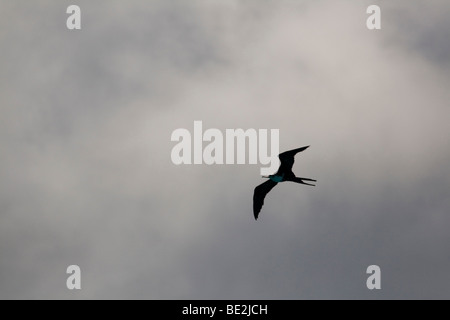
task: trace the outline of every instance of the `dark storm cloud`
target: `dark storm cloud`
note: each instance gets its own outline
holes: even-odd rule
[[[281,2],[132,1],[78,2],[82,9],[82,31],[72,33],[65,28],[67,2],[41,1],[1,1],[0,20],[1,71],[0,170],[0,298],[288,298],[448,298],[448,233],[449,189],[448,108],[448,50],[444,40],[449,24],[443,17],[450,5],[438,0],[426,10],[418,10],[406,0],[383,5],[383,30],[374,33],[365,29],[366,3],[323,1]],[[179,126],[192,130],[193,120],[203,120],[205,128],[280,128],[281,150],[309,144],[313,147],[296,159],[295,172],[319,180],[316,189],[282,184],[269,195],[258,223],[252,221],[251,204],[253,187],[260,183],[259,166],[174,166],[170,160],[170,133]],[[82,269],[82,291],[73,293],[65,289],[66,267],[77,263]],[[365,286],[367,265],[378,264],[382,269],[382,292],[369,292]]]

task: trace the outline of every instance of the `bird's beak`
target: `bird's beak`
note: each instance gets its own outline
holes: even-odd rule
[[[262,176],[262,178],[271,178],[268,176]]]

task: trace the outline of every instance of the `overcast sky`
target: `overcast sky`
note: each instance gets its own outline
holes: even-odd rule
[[[450,298],[450,196],[450,125],[450,3],[446,0],[349,1],[345,0],[251,1],[105,1],[0,0],[0,299],[94,299],[367,299]],[[252,217],[253,188],[261,182],[260,165],[175,166],[171,161],[171,133],[178,128],[193,130],[193,120],[202,120],[204,128],[280,129],[280,151],[311,144],[311,148],[297,156],[294,170],[299,176],[318,179],[317,188],[284,183],[270,192],[257,223]],[[382,30],[372,32],[366,28],[366,7],[378,3],[382,9]],[[69,32],[66,27],[66,7],[78,3],[82,12],[82,30]],[[82,291],[69,291],[66,287],[66,268],[74,263],[82,269]],[[366,268],[373,264],[381,266],[382,290],[368,291]]]

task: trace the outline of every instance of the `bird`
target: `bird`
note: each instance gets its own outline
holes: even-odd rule
[[[292,170],[295,159],[296,154],[305,150],[309,148],[310,146],[303,147],[284,152],[278,155],[281,162],[280,166],[278,170],[275,174],[267,176],[263,176],[263,178],[268,178],[268,180],[263,183],[259,185],[254,189],[253,204],[253,211],[255,220],[257,220],[263,205],[266,196],[278,183],[282,182],[289,181],[306,185],[311,186],[315,186],[315,184],[308,183],[304,181],[313,182],[317,182],[317,180],[312,179],[308,178],[304,178],[296,177]]]

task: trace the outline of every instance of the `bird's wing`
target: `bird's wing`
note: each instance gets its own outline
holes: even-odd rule
[[[257,220],[262,207],[264,203],[264,200],[266,196],[277,184],[277,182],[275,182],[270,179],[256,187],[254,191],[253,204],[253,209],[255,220]]]
[[[295,160],[295,155],[300,152],[301,152],[305,150],[310,147],[308,146],[300,148],[299,148],[284,152],[278,155],[281,162],[280,167],[277,173],[277,175],[289,174],[292,170],[293,165]]]

